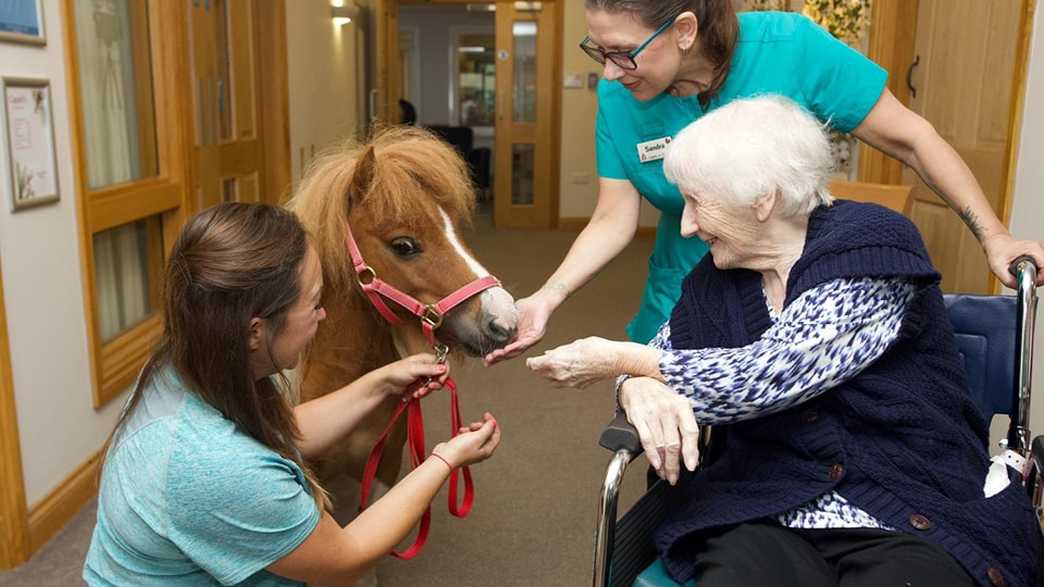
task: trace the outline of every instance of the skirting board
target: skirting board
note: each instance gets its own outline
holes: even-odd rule
[[[588,223],[591,218],[583,217],[560,217],[558,223],[558,228],[562,230],[580,232]],[[637,232],[637,236],[654,236],[656,233],[656,226],[640,226]]]
[[[90,459],[79,467],[52,491],[29,510],[29,529],[30,555],[36,552],[68,523],[97,492],[97,477],[100,453],[94,454]]]

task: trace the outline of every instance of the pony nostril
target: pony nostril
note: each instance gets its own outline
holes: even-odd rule
[[[486,326],[487,333],[497,344],[503,344],[511,340],[515,333],[515,328],[511,328],[505,327],[498,323],[496,319],[494,318],[487,321]]]

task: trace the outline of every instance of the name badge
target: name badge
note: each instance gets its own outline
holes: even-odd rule
[[[662,160],[665,156],[667,147],[672,141],[670,136],[637,144],[638,155],[640,162],[644,163],[653,161]]]

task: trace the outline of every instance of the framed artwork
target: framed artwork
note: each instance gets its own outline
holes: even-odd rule
[[[4,41],[44,45],[46,44],[43,13],[42,0],[0,0],[0,41]]]
[[[14,211],[59,201],[59,195],[50,87],[49,80],[4,77],[2,87],[7,148],[12,190],[12,207]]]

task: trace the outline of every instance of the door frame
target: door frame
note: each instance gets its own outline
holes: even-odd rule
[[[483,0],[376,0],[377,35],[376,50],[376,76],[374,88],[386,87],[385,94],[377,99],[379,118],[394,123],[398,122],[398,100],[401,95],[398,80],[401,74],[398,70],[398,59],[391,56],[398,56],[399,7],[407,5],[461,5],[474,4]],[[549,229],[558,228],[560,221],[560,205],[561,173],[560,169],[562,126],[563,46],[564,36],[564,2],[576,0],[544,0],[545,4],[552,5],[555,36],[553,40],[552,67],[553,88],[552,92],[551,149],[551,184],[549,197],[550,219]],[[485,0],[485,3],[504,3],[512,0]]]
[[[10,350],[3,289],[2,269],[0,272],[0,479],[4,479],[0,486],[0,569],[11,569],[27,560],[30,554],[28,511],[25,490],[12,371],[10,357]]]
[[[914,58],[919,0],[878,0],[873,3],[868,56],[890,73],[888,87],[903,104],[909,106],[910,92],[905,82],[905,76],[898,73],[907,71]],[[1037,0],[1021,0],[1021,10],[1016,45],[1015,66],[1013,71],[1008,128],[1007,164],[1003,173],[1005,186],[998,217],[1005,226],[1009,226],[1014,196],[1014,185],[1022,127],[1028,65]],[[901,184],[902,163],[873,148],[861,143],[860,148],[859,180],[867,182],[891,184]],[[1002,289],[999,280],[991,272],[990,287],[995,295]]]
[[[289,107],[289,87],[286,0],[264,0],[255,3],[254,9],[256,42],[253,47],[256,51],[258,78],[256,83],[258,88],[257,121],[260,127],[262,172],[259,176],[261,191],[261,200],[272,205],[282,205],[291,194],[292,182]]]

